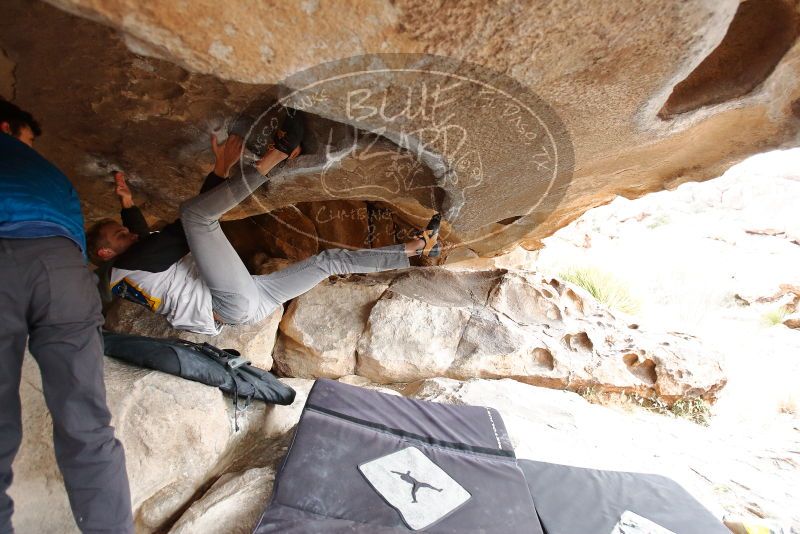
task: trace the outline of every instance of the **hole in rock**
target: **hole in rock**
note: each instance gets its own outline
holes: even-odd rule
[[[572,289],[568,289],[563,293],[567,298],[567,302],[568,306],[574,307],[580,314],[584,314],[584,306],[583,299],[576,293]]]
[[[550,320],[554,321],[558,321],[562,320],[562,316],[561,312],[557,306],[552,303],[547,302],[541,306],[545,311],[545,317]]]
[[[657,374],[655,368],[655,363],[652,359],[639,360],[639,355],[630,353],[623,356],[623,361],[627,367],[628,371],[648,385],[654,385],[657,380]]]
[[[535,348],[532,353],[534,360],[535,364],[539,367],[547,368],[547,369],[552,371],[555,367],[554,363],[554,359],[551,352],[549,350],[542,348]]]
[[[563,341],[566,346],[571,350],[576,352],[581,351],[586,351],[591,352],[593,349],[593,344],[586,332],[580,332],[576,334],[568,334],[564,336]]]
[[[723,40],[686,78],[675,86],[668,100],[658,114],[659,118],[666,119],[709,105],[716,104],[748,94],[769,76],[796,39],[800,30],[799,18],[792,1],[784,0],[745,0],[740,4]]]

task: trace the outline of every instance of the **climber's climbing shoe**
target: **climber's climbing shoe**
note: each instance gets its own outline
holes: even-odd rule
[[[271,147],[287,155],[289,160],[298,156],[302,151],[301,145],[304,133],[304,123],[303,114],[301,111],[289,108],[284,108],[285,115],[281,124],[275,134]]]
[[[425,229],[417,234],[416,237],[423,240],[424,244],[423,248],[417,250],[417,253],[422,256],[434,258],[440,256],[440,245],[438,241],[439,231],[441,220],[441,215],[437,212],[431,219]]]

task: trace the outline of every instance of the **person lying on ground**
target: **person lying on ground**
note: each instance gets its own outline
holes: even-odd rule
[[[53,437],[57,462],[63,477],[74,519],[82,532],[133,533],[131,501],[123,447],[115,437],[107,404],[103,370],[103,342],[100,331],[103,321],[100,302],[85,257],[84,223],[78,196],[68,178],[33,148],[41,129],[31,114],[4,100],[0,100],[0,305],[0,533],[13,532],[11,521],[14,505],[7,491],[12,481],[12,464],[22,439],[19,387],[26,344],[39,366],[45,400],[52,417]]]
[[[164,315],[173,327],[199,333],[217,335],[223,324],[253,324],[261,321],[284,303],[304,293],[329,276],[340,274],[377,272],[409,267],[409,257],[417,255],[437,256],[439,252],[438,236],[440,217],[436,214],[419,237],[407,243],[373,249],[355,250],[329,249],[271,274],[258,276],[251,275],[220,228],[219,219],[267,181],[267,174],[278,164],[299,154],[303,130],[301,113],[288,112],[271,148],[253,166],[243,165],[233,178],[227,179],[230,169],[241,159],[243,139],[233,134],[221,145],[212,136],[212,147],[216,158],[215,169],[208,175],[198,196],[183,203],[180,209],[180,219],[166,226],[158,233],[151,233],[139,209],[135,206],[122,174],[116,174],[117,192],[122,204],[122,224],[112,220],[99,221],[88,234],[90,256],[103,267],[113,293],[134,299],[159,314]]]

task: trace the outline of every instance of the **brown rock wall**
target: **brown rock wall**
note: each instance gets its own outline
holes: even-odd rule
[[[235,115],[253,101],[277,94],[276,82],[323,62],[355,55],[394,52],[436,54],[481,65],[500,76],[510,76],[549,105],[564,124],[574,149],[575,169],[571,182],[562,184],[554,206],[530,212],[542,194],[532,184],[531,168],[501,122],[482,131],[479,126],[480,101],[465,93],[448,106],[454,121],[479,131],[469,145],[484,160],[485,179],[477,185],[456,171],[458,181],[430,175],[432,164],[422,182],[428,190],[392,190],[391,159],[343,160],[327,171],[325,184],[313,154],[276,176],[273,184],[230,215],[238,218],[302,203],[331,200],[378,201],[392,205],[405,221],[421,225],[433,209],[451,209],[452,242],[464,242],[473,250],[453,257],[494,256],[519,241],[529,248],[587,210],[620,194],[630,197],[715,175],[746,155],[773,147],[796,145],[798,84],[797,7],[784,0],[675,3],[669,0],[580,3],[570,1],[484,4],[480,2],[302,2],[298,4],[230,3],[223,9],[205,0],[189,3],[118,0],[54,0],[49,3],[92,20],[76,18],[43,3],[8,0],[0,26],[4,91],[41,118],[45,131],[38,148],[71,176],[82,197],[89,222],[117,211],[107,172],[120,167],[128,172],[136,195],[149,214],[166,221],[174,217],[178,202],[194,194],[210,164],[208,133],[227,128]],[[318,101],[307,108],[333,121],[374,129],[377,125],[355,119]],[[382,133],[401,145],[400,132],[391,126]],[[438,142],[445,164],[458,167]],[[353,229],[347,239],[360,240],[364,228]],[[398,95],[403,85],[386,86]]]

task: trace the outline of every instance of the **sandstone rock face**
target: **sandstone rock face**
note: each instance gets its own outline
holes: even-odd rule
[[[339,104],[362,86],[354,82],[329,87],[326,100],[310,100],[304,108],[323,119],[382,135],[379,145],[393,154],[369,159],[350,152],[327,169],[323,163],[327,139],[317,139],[308,156],[278,173],[272,188],[235,217],[318,201],[382,201],[417,225],[435,209],[448,210],[453,242],[480,256],[494,255],[519,242],[530,248],[589,208],[607,202],[617,193],[632,197],[687,181],[707,179],[753,151],[795,144],[798,87],[797,7],[789,1],[694,0],[677,6],[668,0],[576,6],[568,1],[521,7],[472,5],[442,6],[420,1],[338,3],[335,9],[315,1],[285,8],[234,1],[223,11],[205,1],[182,4],[160,0],[145,5],[127,0],[51,0],[50,4],[92,20],[70,16],[50,5],[13,0],[5,4],[0,39],[4,91],[42,119],[46,133],[38,148],[72,177],[86,206],[88,222],[117,211],[107,171],[120,167],[128,171],[137,198],[155,218],[170,220],[179,202],[195,193],[210,162],[207,133],[228,127],[236,113],[257,99],[274,99],[283,80],[323,62],[365,54],[388,53],[432,54],[481,66],[538,96],[564,124],[557,137],[574,147],[575,173],[554,192],[543,193],[531,151],[516,133],[521,120],[507,104],[496,104],[495,121],[484,121],[482,113],[497,101],[482,101],[476,93],[458,88],[437,117],[468,132],[460,159],[447,151],[443,135],[433,141],[405,126],[442,127],[442,123],[425,123],[425,113],[406,123],[342,108]],[[381,93],[389,96],[388,115],[402,110],[409,89],[414,89],[414,111],[424,110],[415,79],[386,78],[358,108],[380,110]],[[418,180],[396,181],[398,165],[414,146],[425,148]],[[406,167],[403,178],[415,177],[417,171]],[[537,206],[552,193],[557,202]],[[480,180],[471,172],[481,160]],[[303,50],[283,45],[303,41]],[[552,151],[544,157],[554,164]]]
[[[132,503],[138,510],[138,520],[148,528],[155,529],[170,518],[193,494],[198,486],[209,478],[232,433],[226,403],[220,394],[212,388],[178,379],[161,373],[149,373],[136,370],[132,373],[124,365],[107,361],[111,378],[108,382],[110,405],[115,407],[114,423],[118,437],[125,447],[131,485]],[[169,433],[163,432],[163,428],[171,428]],[[179,393],[172,394],[177,387]]]
[[[499,270],[456,273],[436,267],[397,274],[380,275],[322,284],[293,302],[282,322],[275,365],[284,372],[305,377],[358,375],[377,383],[402,383],[440,376],[460,379],[510,377],[523,382],[554,388],[575,390],[622,391],[657,397],[669,402],[688,396],[713,400],[726,381],[717,355],[705,349],[698,339],[685,334],[650,332],[600,306],[581,289],[528,272]]]
[[[163,338],[173,337],[197,343],[208,342],[222,349],[235,349],[245,356],[257,367],[267,370],[272,368],[272,354],[278,325],[282,315],[282,309],[278,309],[259,323],[252,325],[226,325],[218,336],[205,335],[174,329],[163,316],[153,313],[144,307],[122,299],[116,299],[106,317],[105,329],[117,332]]]
[[[269,467],[250,469],[240,473],[229,473],[219,478],[210,489],[185,512],[169,532],[171,534],[217,533],[222,534],[244,534],[252,532],[271,496],[275,472]]]
[[[355,348],[373,304],[377,301],[389,285],[381,282],[357,284],[324,283],[314,290],[293,300],[280,324],[281,335],[275,350],[276,370],[287,376],[306,378],[329,377],[337,378],[345,375],[354,374],[356,365]],[[307,347],[312,347],[313,357],[309,358]]]
[[[787,327],[795,329],[800,329],[800,313],[793,313],[785,317],[783,323]]]
[[[370,248],[369,216],[367,203],[362,201],[344,201],[314,202],[304,204],[301,208],[306,215],[314,224],[316,231],[321,243],[324,248]]]
[[[268,498],[271,476],[291,431],[297,422],[311,382],[287,378],[287,383],[297,391],[297,401],[290,407],[278,407],[255,403],[239,416],[240,432],[234,432],[231,399],[223,397],[219,390],[162,373],[135,368],[107,359],[105,366],[107,392],[117,438],[124,444],[137,532],[159,531],[176,520],[176,514],[192,502],[197,491],[205,485],[216,480],[210,495],[196,507],[203,507],[203,516],[210,520],[215,514],[226,515],[226,507],[214,504],[222,495],[249,503],[236,512],[236,521],[229,523],[231,528],[252,528],[255,522],[245,526],[255,513],[254,509]],[[38,368],[30,357],[25,358],[22,389],[24,438],[14,465],[15,479],[10,492],[16,502],[15,525],[18,532],[76,532],[52,448],[52,430],[42,394]],[[202,520],[189,514],[181,528]],[[242,470],[241,464],[255,469],[225,476]]]
[[[255,273],[259,275],[264,275],[276,272],[290,265],[293,262],[280,258],[271,258],[262,253],[260,253],[255,256],[253,260],[255,267]]]
[[[622,198],[592,210],[544,241],[544,249],[529,253],[528,264],[547,274],[578,270],[609,274],[637,305],[636,322],[669,331],[688,332],[702,339],[705,345],[723,356],[728,383],[715,408],[715,418],[759,421],[781,411],[792,412],[798,404],[798,388],[795,378],[800,372],[800,336],[779,324],[800,308],[800,222],[795,209],[800,203],[800,149],[789,149],[758,154],[729,169],[723,176],[701,183],[685,183],[674,190],[653,193],[634,200]]]

